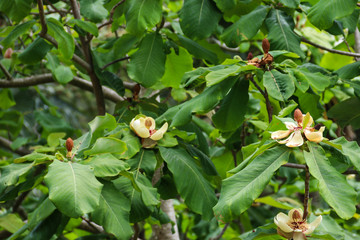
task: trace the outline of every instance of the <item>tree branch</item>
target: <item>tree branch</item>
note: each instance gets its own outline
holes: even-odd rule
[[[117,4],[116,3],[113,7],[110,12],[110,16],[108,21],[100,25],[98,28],[99,29],[107,25],[112,24],[113,20],[113,16],[115,11],[117,7],[121,5],[121,4],[125,2],[125,0],[123,0],[119,1]]]
[[[221,239],[221,238],[225,232],[229,225],[229,223],[226,223],[224,227],[220,233],[219,235],[214,238],[210,239],[213,240],[217,240]]]
[[[106,110],[105,107],[104,95],[102,89],[100,82],[100,81],[96,75],[92,66],[93,66],[92,56],[91,53],[90,44],[83,36],[79,36],[81,42],[85,57],[86,61],[90,66],[90,69],[87,71],[90,77],[92,83],[97,105],[98,113],[100,115],[105,115]],[[81,19],[80,11],[79,9],[78,2],[75,0],[70,0],[71,5],[75,19]]]
[[[7,80],[11,81],[12,80],[12,76],[11,75],[3,64],[0,62],[0,67],[2,71],[6,77]]]
[[[306,220],[308,213],[308,209],[309,193],[309,188],[310,174],[309,169],[307,165],[305,165],[305,186],[304,203],[304,209],[303,220]]]
[[[261,88],[253,78],[252,74],[249,78],[250,80],[260,92],[263,96],[265,98],[266,106],[266,107],[268,114],[269,124],[272,120],[272,115],[273,111],[270,100],[269,101],[269,97],[266,88],[264,92]]]
[[[301,41],[309,44],[313,46],[327,51],[333,53],[343,55],[355,57],[360,57],[360,55],[359,53],[355,53],[343,51],[338,50],[334,49],[331,49],[320,45],[316,43],[312,42],[304,37],[301,37]]]
[[[31,151],[23,147],[21,147],[15,150],[14,151],[11,147],[12,142],[9,140],[5,138],[0,136],[0,146],[2,146],[22,156],[25,155],[26,155],[31,153]]]
[[[9,81],[2,79],[0,79],[0,88],[17,88],[33,86],[43,84],[56,82],[51,73],[45,73],[47,74],[42,74],[23,78],[19,78],[12,80],[14,81]],[[72,85],[73,85],[85,90],[93,92],[93,88],[92,83],[84,79],[75,76],[73,80],[68,83]],[[113,90],[107,87],[103,86],[102,88],[104,93],[104,97],[107,99],[112,101],[116,103],[120,101],[121,101],[125,100],[120,96]]]
[[[104,65],[101,69],[102,70],[103,70],[110,66],[111,65],[121,61],[130,59],[130,57],[122,57],[124,58],[117,59]]]
[[[281,166],[285,167],[294,168],[301,169],[305,169],[306,167],[305,165],[301,164],[289,163],[287,163]]]

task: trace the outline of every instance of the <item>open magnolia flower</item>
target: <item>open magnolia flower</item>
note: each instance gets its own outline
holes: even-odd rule
[[[305,235],[310,235],[321,222],[322,220],[322,216],[318,216],[312,223],[308,224],[306,220],[307,219],[303,219],[303,213],[301,209],[291,209],[287,215],[283,213],[279,213],[274,219],[274,221],[277,226],[277,230],[278,234],[288,239],[299,240],[303,240],[307,239]]]
[[[309,113],[305,115],[297,108],[294,113],[294,120],[298,123],[288,122],[284,122],[288,130],[282,130],[276,131],[271,134],[271,138],[277,140],[281,144],[285,144],[289,147],[298,147],[304,144],[304,140],[302,134],[303,132],[307,140],[318,143],[323,140],[323,133],[326,127],[322,126],[318,131],[313,127],[310,126],[313,124],[313,119]],[[284,140],[278,140],[283,138]]]
[[[149,138],[152,140],[156,141],[162,139],[168,128],[168,123],[165,123],[161,128],[157,130],[155,129],[156,125],[154,119],[150,117],[142,117],[136,118],[135,116],[130,123],[130,128],[140,137],[144,139]]]

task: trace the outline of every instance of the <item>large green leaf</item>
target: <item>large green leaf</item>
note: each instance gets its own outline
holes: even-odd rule
[[[168,167],[174,176],[175,183],[178,191],[183,199],[190,209],[197,213],[202,214],[204,219],[210,220],[213,217],[212,208],[216,203],[217,201],[214,190],[211,185],[204,177],[200,171],[198,166],[195,164],[194,160],[185,150],[177,148],[166,148],[160,147],[160,154],[167,164]]]
[[[133,232],[129,222],[129,218],[130,208],[131,204],[128,198],[114,187],[113,183],[105,182],[101,193],[99,205],[96,209],[92,214],[92,219],[97,223],[104,227],[105,231],[113,234],[119,239],[129,239]]]
[[[53,46],[53,45],[48,44],[45,40],[39,37],[38,37],[20,54],[19,53],[18,59],[22,62],[26,64],[31,64],[36,63],[40,61],[46,56],[47,52],[51,50]]]
[[[300,3],[300,0],[280,0],[280,4],[281,3],[285,6],[291,8],[297,8]]]
[[[357,195],[353,188],[348,184],[344,176],[335,169],[330,163],[327,158],[323,149],[316,143],[308,142],[309,152],[304,151],[304,156],[310,172],[319,182],[319,191],[324,200],[330,205],[341,218],[348,219],[352,217],[355,213],[356,195]]]
[[[99,33],[98,29],[95,23],[87,21],[85,21],[78,19],[73,19],[68,22],[74,24],[83,30],[97,37]]]
[[[63,56],[63,57],[67,59],[71,59],[74,53],[75,47],[75,45],[73,37],[68,33],[64,30],[63,26],[60,22],[53,18],[50,18],[47,20],[48,32],[57,42],[59,51]]]
[[[33,229],[37,224],[45,219],[53,213],[56,209],[55,205],[50,201],[48,197],[29,215],[28,223],[28,227],[31,229]]]
[[[233,220],[250,207],[253,202],[262,192],[270,180],[274,173],[279,167],[287,162],[290,156],[290,152],[287,147],[279,146],[266,151],[257,157],[245,168],[239,172],[223,181],[223,183],[220,198],[218,203],[214,208],[215,215],[219,219],[227,222]]]
[[[53,73],[56,80],[58,82],[62,84],[65,84],[73,80],[74,76],[70,67],[62,65],[59,65],[55,70]]]
[[[193,66],[193,60],[191,56],[184,48],[180,47],[179,46],[179,50],[178,54],[174,51],[171,52],[166,58],[165,68],[165,72],[161,80],[162,84],[167,87],[179,88],[183,75],[187,72],[192,70]]]
[[[289,74],[284,74],[274,69],[270,71],[267,71],[263,76],[263,82],[264,86],[267,90],[270,96],[277,100],[281,101],[285,101],[290,97],[291,97],[295,90],[295,86]]]
[[[266,6],[260,6],[248,14],[243,16],[233,24],[224,31],[220,37],[229,47],[237,47],[240,43],[243,38],[250,39],[254,37],[262,25],[267,15],[270,8]],[[249,24],[250,21],[253,24]]]
[[[99,205],[100,194],[103,185],[95,178],[92,168],[90,166],[69,162],[63,162],[56,160],[51,164],[49,166],[49,171],[45,178],[45,182],[49,189],[49,198],[59,210],[68,216],[76,218],[92,211]]]
[[[161,36],[157,33],[151,33],[146,35],[140,44],[138,51],[133,55],[131,56],[131,60],[127,67],[128,67],[128,73],[131,79],[141,84],[145,87],[150,87],[160,80],[163,75],[165,71],[165,60],[166,56],[163,50],[163,41]],[[148,2],[147,0],[143,2]]]
[[[355,78],[355,77],[360,75],[360,61],[356,61],[356,62],[349,64],[348,64],[341,68],[335,71],[334,73],[337,73],[340,78],[343,79],[350,79],[348,80]]]
[[[13,44],[16,39],[23,34],[29,32],[29,29],[34,25],[35,21],[33,20],[15,26],[12,30],[1,42],[2,46],[3,44],[4,49],[6,49]],[[1,6],[0,8],[1,10]]]
[[[103,7],[104,1],[102,0],[79,0],[80,4],[80,11],[81,15],[82,15],[91,21],[96,23],[100,22],[107,17],[108,13],[108,11]],[[82,29],[85,25],[80,23]]]
[[[320,91],[324,91],[330,84],[330,78],[327,76],[326,76],[319,72],[311,72],[311,70],[307,70],[306,68],[298,68],[299,71],[304,75],[311,86],[316,90]]]
[[[94,145],[91,149],[84,152],[85,155],[93,155],[107,153],[121,154],[125,152],[127,150],[126,143],[122,141],[119,139],[112,137],[103,137],[97,139]]]
[[[217,26],[217,24],[221,17],[221,14],[212,0],[185,0],[183,7],[180,12],[180,24],[183,31],[185,35],[193,39],[202,39],[210,36]]]
[[[14,233],[19,229],[24,226],[25,223],[22,220],[22,219],[15,214],[6,214],[1,216],[0,217],[0,227],[1,227],[7,231],[13,233]]]
[[[160,22],[161,18],[162,10],[161,0],[132,0],[130,1],[126,1],[126,7],[127,9],[125,14],[126,22],[127,22],[126,27],[127,31],[136,35],[143,34],[145,29],[149,29],[153,27]]]
[[[232,88],[227,96],[222,101],[220,109],[213,115],[212,119],[216,127],[220,130],[226,132],[235,130],[242,125],[244,120],[247,109],[247,105],[249,97],[248,93],[249,81],[245,80],[241,80],[236,83]]]
[[[333,106],[328,112],[328,117],[335,119],[338,124],[343,127],[349,125],[350,125],[355,129],[359,129],[360,127],[360,102],[359,98],[355,97],[352,97]]]
[[[294,26],[294,22],[292,17],[288,15],[284,12],[276,9],[272,9],[269,14],[265,22],[269,32],[268,37],[269,42],[270,40],[271,49],[285,50],[296,53],[301,57],[306,57],[300,47],[300,37],[293,32]]]
[[[0,11],[4,13],[11,18],[12,21],[19,22],[27,16],[28,16],[31,10],[32,5],[33,1],[31,0],[14,0],[12,1],[0,1]]]
[[[330,28],[333,24],[334,20],[344,17],[348,15],[353,14],[352,13],[356,7],[357,0],[320,0],[309,10],[308,14],[308,18],[312,24],[321,29],[326,29]]]
[[[220,100],[224,98],[237,79],[237,77],[232,77],[216,85],[212,86],[208,88],[203,92],[199,95],[186,102],[168,109],[168,110],[156,120],[159,122],[168,121],[172,120],[171,127],[181,126],[187,123],[191,120],[192,113],[206,113],[212,109],[218,104]]]
[[[111,154],[110,153],[106,153],[102,154],[96,155],[88,160],[82,162],[83,164],[91,166],[94,170],[94,175],[97,177],[112,177],[117,176],[121,173],[119,172],[125,171],[130,169],[129,165],[123,161],[118,159]]]
[[[118,156],[122,159],[129,159],[131,158],[139,152],[141,148],[142,147],[138,136],[136,136],[130,128],[126,126],[127,127],[122,127],[121,131],[117,131],[117,128],[113,131],[117,133],[112,134],[110,133],[109,137],[116,137],[120,139],[121,141],[125,142],[127,149],[125,152]]]
[[[341,137],[331,141],[333,143],[341,145],[341,150],[344,155],[347,156],[350,161],[357,170],[360,171],[360,148],[357,142],[356,141],[352,141],[350,142],[345,139],[345,137]]]
[[[126,163],[130,165],[132,170],[136,170],[138,171],[143,170],[148,176],[152,176],[155,170],[157,164],[157,160],[155,155],[153,151],[152,150],[148,150],[142,149],[139,153],[132,158],[126,161]]]
[[[0,193],[1,193],[9,186],[16,185],[20,177],[24,175],[26,173],[32,168],[33,164],[34,163],[22,163],[18,164],[11,164],[1,167],[0,171],[1,175],[0,182]]]

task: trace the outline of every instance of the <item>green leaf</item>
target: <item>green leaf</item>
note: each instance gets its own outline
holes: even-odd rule
[[[95,222],[104,227],[105,231],[113,234],[119,239],[129,239],[133,232],[129,222],[129,216],[130,208],[131,204],[128,198],[114,187],[113,183],[104,182],[104,186],[101,193],[99,205],[96,209],[92,214],[92,218]]]
[[[125,92],[125,88],[124,87],[123,82],[119,77],[119,76],[109,71],[107,71],[95,70],[95,72],[98,77],[101,81],[101,84],[109,87],[113,89],[121,96],[123,96]]]
[[[307,70],[306,68],[299,68],[300,72],[305,75],[306,78],[310,85],[316,90],[320,91],[324,91],[326,87],[328,87],[330,84],[330,79],[329,77],[324,75],[319,72],[311,72],[311,70]]]
[[[2,215],[0,218],[0,227],[4,228],[7,231],[11,233],[14,233],[23,226],[24,226],[25,223],[23,222],[21,218],[14,214],[5,214],[7,215]]]
[[[14,43],[17,38],[26,33],[29,32],[30,28],[33,26],[36,21],[34,20],[33,20],[15,26],[11,32],[1,41],[1,45],[2,44],[4,49],[6,49]],[[1,10],[1,6],[0,4],[0,8]]]
[[[60,53],[62,54],[64,58],[69,59],[71,59],[74,53],[75,47],[75,45],[73,37],[68,33],[64,30],[63,26],[60,22],[53,18],[50,18],[47,20],[48,32],[52,37],[54,37],[58,44],[58,48]]]
[[[49,189],[49,198],[60,211],[70,217],[76,218],[92,211],[99,205],[100,194],[103,185],[95,178],[93,171],[90,166],[69,162],[62,162],[55,160],[49,167],[48,173],[45,178],[45,182]]]
[[[0,109],[7,109],[15,105],[17,103],[14,100],[13,95],[10,89],[4,88],[0,90]]]
[[[311,23],[320,29],[326,29],[330,28],[333,24],[334,20],[344,17],[353,13],[353,12],[356,7],[357,0],[321,0],[314,5],[310,9],[307,16]],[[323,10],[326,9],[326,11]]]
[[[89,121],[90,132],[92,136],[92,142],[93,142],[98,138],[104,135],[107,131],[111,131],[115,129],[117,125],[117,123],[115,117],[107,113],[106,112],[105,116],[98,116],[94,118],[95,119],[90,122]]]
[[[285,117],[289,115],[295,110],[298,105],[294,100],[290,100],[289,104],[279,112],[278,116],[281,117]]]
[[[360,110],[358,106],[359,106],[360,102],[359,98],[355,97],[352,97],[333,106],[328,112],[328,117],[335,119],[338,124],[343,127],[350,125],[355,129],[359,129],[360,127]]]
[[[203,218],[209,220],[213,217],[212,207],[216,204],[217,201],[214,190],[211,185],[204,177],[200,171],[198,166],[195,164],[194,160],[185,150],[177,148],[166,148],[160,147],[160,154],[167,164],[168,167],[174,176],[175,183],[178,191],[183,199],[190,209],[197,213],[202,214]]]
[[[306,57],[300,47],[300,37],[293,31],[294,27],[294,22],[292,17],[288,15],[284,12],[276,9],[272,9],[269,14],[265,22],[269,32],[268,39],[270,42],[271,49],[285,50],[296,53],[302,58]]]
[[[217,55],[212,51],[204,47],[198,43],[192,40],[181,35],[177,35],[180,42],[182,46],[188,50],[189,52],[197,58],[200,59],[204,59],[214,64],[215,64],[219,61]]]
[[[98,37],[99,34],[98,29],[95,23],[87,21],[85,21],[78,19],[71,19],[73,20],[69,21],[70,23],[74,22],[76,25],[77,26],[83,30],[95,36],[96,37]],[[85,1],[87,5],[90,1]],[[99,13],[98,9],[96,9],[96,13]],[[100,2],[102,1],[97,1]]]
[[[131,79],[141,84],[145,87],[150,87],[160,80],[163,75],[165,71],[165,54],[163,50],[163,41],[161,36],[157,33],[150,33],[144,37],[144,38],[141,42],[138,50],[135,54],[131,56],[131,62],[127,65],[128,69],[128,73]],[[149,2],[148,0],[143,2]]]
[[[165,65],[165,72],[161,80],[162,84],[166,87],[168,87],[179,88],[183,75],[187,72],[192,70],[193,68],[193,60],[191,56],[184,48],[180,47],[179,46],[179,50],[178,54],[173,51],[171,51],[171,53],[167,55]]]
[[[36,63],[40,61],[46,56],[47,52],[51,50],[53,47],[53,45],[48,44],[45,40],[40,37],[37,37],[22,53],[18,55],[18,59],[23,63],[28,64],[32,64]]]
[[[110,135],[110,137],[112,136],[117,137],[121,140],[126,143],[127,148],[126,152],[125,152],[120,155],[121,157],[121,159],[129,159],[131,158],[139,152],[142,147],[140,142],[139,137],[135,136],[131,129],[127,127],[126,128],[122,128],[120,132],[117,133],[119,134]]]
[[[294,8],[294,9],[298,7],[300,3],[300,0],[280,0],[280,4],[281,3],[285,6],[290,8]]]
[[[290,74],[284,74],[274,69],[270,71],[267,71],[263,76],[263,82],[264,86],[267,90],[270,96],[277,100],[281,101],[285,101],[290,97],[292,96],[295,90],[294,82],[292,80],[289,75]]]
[[[252,65],[246,65],[242,66],[236,65],[231,65],[231,66],[217,70],[212,71],[208,74],[207,74],[205,78],[206,80],[207,86],[211,86],[217,84],[222,81],[229,77],[239,75],[239,73],[241,73],[258,69],[258,68]]]
[[[266,6],[260,6],[248,14],[243,16],[229,27],[221,34],[220,38],[225,42],[227,46],[231,47],[235,47],[239,46],[243,38],[250,39],[254,37],[262,25],[267,15],[270,8]]]
[[[214,208],[215,215],[220,220],[228,222],[234,219],[250,207],[253,202],[262,192],[267,185],[276,170],[288,161],[290,154],[290,152],[287,147],[279,146],[266,151],[257,157],[245,168],[241,171],[223,181],[220,198],[218,203]]]
[[[210,87],[205,90],[199,95],[195,97],[190,100],[179,105],[173,107],[169,109],[162,115],[157,119],[157,122],[161,122],[165,121],[169,122],[172,119],[171,127],[181,126],[187,123],[191,120],[192,113],[206,113],[215,107],[219,102],[228,92],[237,79],[233,77],[216,85]]]
[[[94,145],[91,149],[84,152],[85,155],[93,155],[107,153],[121,154],[125,152],[127,150],[126,143],[122,141],[119,139],[111,137],[102,137],[97,139]]]
[[[37,224],[45,219],[53,213],[56,209],[55,205],[50,201],[48,197],[29,215],[28,223],[28,227],[31,229],[33,229]]]
[[[82,164],[91,166],[92,167],[94,171],[94,175],[97,177],[112,177],[117,176],[123,171],[129,170],[130,168],[129,164],[123,161],[118,159],[111,154],[109,153],[106,153],[102,154],[96,155],[88,160],[82,162]]]
[[[297,69],[288,69],[290,78],[294,81],[296,88],[300,90],[301,92],[305,93],[309,88],[309,81],[306,75],[302,72]]]
[[[49,134],[47,138],[47,142],[50,147],[55,147],[59,146],[60,142],[59,140],[65,137],[66,135],[67,134],[63,132],[59,132],[57,133],[53,133]]]
[[[74,76],[72,72],[70,67],[62,65],[59,65],[55,70],[53,74],[54,74],[56,81],[62,84],[65,84],[73,80]]]
[[[162,13],[162,7],[161,0],[133,0],[131,1],[126,1],[126,7],[127,9],[125,14],[126,22],[126,29],[127,31],[136,35],[143,34],[146,29],[153,28],[156,24],[160,22]]]
[[[8,16],[9,16],[12,21],[19,22],[29,15],[32,5],[33,1],[31,0],[15,0],[11,1],[0,1],[0,11],[4,13]]]
[[[245,80],[241,80],[236,83],[232,88],[227,96],[222,101],[220,109],[213,115],[212,119],[215,126],[221,131],[226,132],[233,131],[240,127],[244,120],[247,109],[247,105],[249,98],[248,91],[249,85],[249,81]]]
[[[341,151],[350,161],[357,170],[360,171],[360,148],[356,141],[352,141],[350,142],[345,139],[345,137],[341,137],[331,141],[329,142],[341,145]]]
[[[265,197],[255,199],[255,202],[260,203],[266,204],[270,206],[282,209],[290,210],[294,207],[284,204],[270,196],[267,196]]]
[[[125,162],[130,165],[132,170],[140,171],[140,169],[144,171],[148,176],[152,176],[155,170],[157,164],[157,160],[155,155],[153,151],[152,150],[148,150],[142,149],[136,156],[131,159],[130,159]]]
[[[185,35],[193,39],[202,39],[210,36],[217,26],[217,24],[221,17],[221,14],[212,0],[185,0],[183,7],[180,12],[180,24],[183,31]]]
[[[348,64],[341,68],[333,72],[336,73],[337,73],[340,78],[343,79],[349,79],[349,80],[354,78],[360,75],[360,61],[356,61],[356,62],[349,64]]]
[[[80,14],[87,18],[91,21],[95,23],[98,23],[105,19],[109,13],[108,12],[103,5],[104,4],[104,0],[79,0],[80,4]],[[82,28],[81,26],[78,27]],[[86,29],[83,30],[87,31]]]
[[[33,166],[33,163],[21,163],[19,164],[11,164],[1,167],[0,171],[1,175],[0,182],[0,193],[1,193],[9,186],[16,185],[18,182],[19,178],[25,174],[30,171],[30,170]]]
[[[190,144],[186,144],[186,149],[191,156],[195,159],[199,159],[200,161],[201,166],[205,174],[212,176],[217,176],[218,174],[218,173],[213,162],[212,161],[208,156],[199,149]]]
[[[306,142],[309,148],[309,152],[304,151],[304,156],[310,172],[319,182],[319,191],[324,200],[330,205],[341,218],[346,219],[352,218],[356,211],[355,207],[356,193],[353,188],[349,185],[344,176],[340,173],[333,167],[331,165],[326,156],[324,151],[318,144],[310,142]]]

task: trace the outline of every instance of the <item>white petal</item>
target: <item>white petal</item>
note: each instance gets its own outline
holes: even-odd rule
[[[166,122],[163,126],[152,135],[150,137],[151,139],[156,141],[161,139],[166,132],[168,128],[168,123]]]
[[[284,144],[289,142],[294,136],[295,132],[291,133],[291,134],[288,138],[284,140],[278,141],[279,144]]]
[[[142,138],[148,138],[150,135],[149,131],[145,126],[145,118],[139,118],[132,123],[132,127],[136,134]]]
[[[312,223],[308,224],[309,226],[308,230],[304,232],[306,235],[310,234],[314,231],[316,227],[318,227],[322,220],[322,216],[321,215],[317,217]]]
[[[300,232],[294,232],[293,236],[293,240],[306,240],[307,239],[304,233]]]
[[[291,130],[278,130],[280,131],[276,131],[271,134],[271,138],[276,140],[277,139],[281,139],[287,137],[291,132]]]
[[[292,137],[288,143],[286,143],[286,146],[291,147],[298,147],[302,145],[303,145],[304,140],[303,138],[300,130],[294,132],[294,136]]]
[[[286,233],[294,232],[293,231],[293,229],[286,223],[290,221],[290,219],[287,215],[283,213],[279,213],[274,219],[274,223],[280,228],[280,230]]]
[[[148,122],[150,122],[150,125],[149,126],[145,126],[150,130],[154,130],[156,126],[155,121],[152,117],[146,117],[145,119],[145,123]]]
[[[287,129],[292,130],[298,126],[294,123],[292,122],[286,122],[284,123],[287,128]]]

